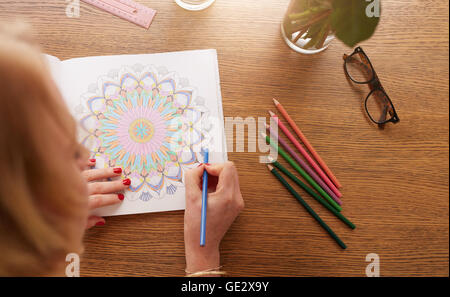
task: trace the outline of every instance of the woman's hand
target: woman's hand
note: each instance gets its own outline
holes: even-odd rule
[[[131,183],[130,179],[123,179],[112,181],[104,181],[105,179],[117,177],[121,176],[122,170],[121,168],[105,168],[101,169],[86,169],[82,173],[88,184],[87,186],[89,198],[89,210],[94,210],[94,209],[119,203],[124,200],[124,195],[120,192],[128,188]],[[89,216],[87,223],[86,228],[90,228],[97,225],[98,226],[105,224],[105,219],[97,216]],[[90,168],[95,165],[95,158],[88,161],[88,168]]]
[[[240,191],[238,174],[233,162],[228,162],[223,164],[202,164],[198,167],[187,172],[185,177],[186,197],[186,207],[184,221],[184,231],[186,262],[186,270],[190,272],[195,272],[215,268],[220,266],[220,261],[219,246],[223,237],[237,216],[244,207],[244,202]],[[206,231],[206,244],[202,248],[200,245],[200,228],[202,201],[202,176],[205,169],[208,173],[208,197]]]

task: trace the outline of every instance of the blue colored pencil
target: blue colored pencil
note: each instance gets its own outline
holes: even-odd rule
[[[206,170],[204,170],[203,174],[202,195],[202,204],[201,215],[200,246],[205,246],[206,228],[207,203],[208,178],[208,174]],[[208,149],[205,149],[204,154],[204,163],[208,163],[209,161],[209,153]]]

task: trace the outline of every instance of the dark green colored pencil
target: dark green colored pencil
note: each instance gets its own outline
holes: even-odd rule
[[[342,249],[346,249],[346,245],[340,239],[332,230],[314,211],[303,199],[290,185],[277,171],[273,166],[269,165],[268,166],[268,167],[272,174],[276,176],[278,179],[291,193],[302,205],[310,214],[328,233],[338,244]]]
[[[266,137],[266,141],[274,148],[275,148],[282,157],[310,184],[327,200],[329,204],[333,206],[336,210],[340,212],[342,210],[341,206],[336,203],[314,180],[287,154],[280,146],[279,148],[277,141],[273,141],[269,136],[264,133],[261,134]]]
[[[273,160],[272,164],[276,167],[302,188],[316,200],[324,206],[342,221],[352,229],[356,229],[355,225],[333,207],[324,199],[312,189],[309,187],[283,166],[278,162]]]

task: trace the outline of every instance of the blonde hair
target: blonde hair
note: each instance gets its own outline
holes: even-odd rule
[[[81,252],[80,238],[72,234],[73,223],[82,219],[86,211],[87,197],[82,197],[76,189],[74,180],[80,180],[80,170],[68,164],[56,151],[66,149],[55,137],[56,131],[76,147],[76,125],[59,95],[37,46],[30,43],[27,26],[9,24],[8,29],[0,24],[0,159],[1,168],[0,187],[0,276],[17,275],[46,275],[54,273],[64,264],[67,252]]]

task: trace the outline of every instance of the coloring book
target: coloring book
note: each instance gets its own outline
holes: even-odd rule
[[[91,157],[96,159],[96,167],[119,167],[123,169],[122,178],[131,178],[131,186],[125,193],[125,200],[120,204],[99,209],[92,214],[104,216],[178,210],[185,209],[184,173],[202,162],[204,148],[210,151],[210,163],[226,162],[227,158],[217,56],[215,49],[153,54],[105,56],[78,58],[61,61],[55,57],[46,55],[53,78],[70,110],[79,124],[78,128],[79,140],[91,153]]]

